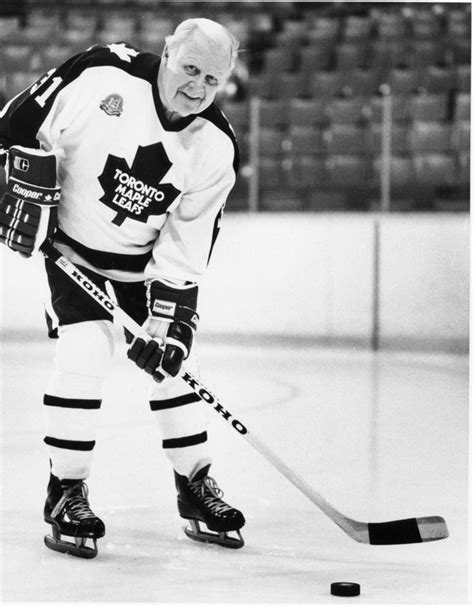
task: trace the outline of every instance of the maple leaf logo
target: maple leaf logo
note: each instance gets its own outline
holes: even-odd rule
[[[129,167],[126,159],[109,154],[102,173],[98,179],[105,194],[99,200],[118,213],[111,222],[116,225],[121,225],[127,218],[146,223],[150,215],[163,215],[181,192],[169,183],[162,184],[161,181],[172,165],[161,142],[146,146],[138,146],[132,166]]]

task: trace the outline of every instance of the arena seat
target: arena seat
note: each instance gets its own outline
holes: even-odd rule
[[[24,90],[29,87],[41,76],[41,72],[33,72],[29,71],[23,72],[17,71],[6,75],[6,81],[7,79],[6,89],[7,97],[11,98]]]
[[[286,141],[287,141],[288,149],[292,156],[303,155],[314,155],[322,152],[322,148],[321,131],[315,128],[311,128],[307,126],[294,126],[289,129]]]
[[[471,61],[471,41],[470,37],[468,38],[454,38],[450,40],[449,44],[449,48],[452,54],[453,60],[456,65],[470,65]]]
[[[366,40],[371,36],[372,24],[370,19],[368,16],[348,15],[345,19],[343,25],[343,39],[347,41],[362,40]]]
[[[456,85],[456,72],[451,66],[428,66],[420,75],[421,86],[429,93],[446,93],[454,89]]]
[[[278,128],[283,129],[286,125],[288,120],[287,115],[287,103],[286,99],[263,99],[260,100],[260,127],[267,128]]]
[[[405,55],[405,59],[409,67],[417,69],[424,68],[428,66],[438,64],[444,60],[444,45],[438,40],[422,40],[414,39],[411,43],[409,50]]]
[[[371,49],[369,57],[369,67],[384,71],[385,71],[404,63],[404,55],[406,51],[405,49],[407,42],[403,40],[393,39],[385,40],[379,39],[371,42]]]
[[[455,89],[459,92],[470,93],[471,89],[471,65],[459,65],[455,67],[456,71],[456,77]]]
[[[465,185],[470,185],[471,177],[470,155],[469,151],[461,153],[457,156],[456,163],[456,179],[458,183]]]
[[[0,63],[2,67],[2,71],[6,74],[11,74],[15,72],[26,72],[33,68],[36,55],[36,49],[29,44],[25,43],[8,43],[0,46]]]
[[[471,104],[470,101],[470,94],[466,93],[457,93],[455,101],[455,106],[454,117],[455,121],[469,121],[470,119]]]
[[[303,80],[302,75],[298,72],[282,72],[273,81],[271,88],[271,96],[280,99],[288,100],[294,97],[298,97],[304,93]]]
[[[408,193],[413,187],[415,175],[412,159],[410,156],[400,155],[395,155],[391,156],[390,165],[390,179],[392,188],[394,189],[397,195],[404,193]],[[374,179],[376,183],[380,183],[381,173],[381,159],[376,157],[373,161],[373,167]]]
[[[366,40],[351,42],[341,42],[337,44],[335,51],[335,61],[337,70],[350,70],[356,68],[365,67],[368,63],[368,57],[369,51],[368,44]]]
[[[274,77],[280,76],[282,72],[293,70],[295,62],[292,53],[289,53],[286,48],[270,48],[265,51],[264,56],[264,62],[263,71],[268,74],[270,74]]]
[[[309,78],[314,72],[324,70],[328,68],[331,55],[331,50],[326,46],[313,45],[303,47],[300,52],[300,56],[299,71],[305,79]]]
[[[451,139],[452,145],[452,149],[458,152],[462,153],[470,151],[470,121],[463,120],[459,120],[454,123],[452,127],[452,134]]]
[[[448,119],[448,99],[446,94],[436,93],[438,94],[419,94],[411,96],[410,105],[410,116],[412,120],[417,121],[431,122],[438,121],[442,121]]]
[[[390,70],[389,74],[388,83],[393,94],[401,94],[408,95],[414,93],[419,89],[421,80],[421,72],[415,69],[394,67]]]
[[[261,188],[277,188],[284,184],[284,181],[282,177],[282,169],[281,160],[264,156],[260,158],[259,167],[259,183]]]
[[[351,97],[343,98],[335,97],[327,106],[326,113],[330,122],[342,124],[359,123],[365,115],[366,101],[366,97]]]
[[[392,120],[395,122],[407,122],[410,118],[410,97],[405,95],[394,95],[392,97]],[[380,123],[383,118],[383,112],[384,98],[380,95],[370,97],[367,109],[368,120],[372,123]]]
[[[49,45],[40,49],[39,55],[41,67],[45,72],[53,67],[57,67],[63,63],[74,54],[74,52],[70,45]]]
[[[310,80],[308,89],[311,95],[315,97],[333,97],[341,91],[343,86],[343,75],[337,71],[320,71],[313,74]]]
[[[455,156],[451,154],[431,153],[429,154],[415,154],[413,157],[413,164],[416,182],[420,185],[436,186],[447,185],[452,185],[456,183],[456,163]]]
[[[426,152],[426,153],[433,152],[431,153],[445,152],[451,150],[451,125],[447,123],[435,122],[420,122],[414,121],[413,125],[410,132],[409,141],[409,146],[411,153],[416,154]]]
[[[293,98],[289,100],[288,109],[288,122],[290,126],[304,126],[308,127],[313,126],[319,126],[325,123],[327,119],[325,111],[326,109],[326,100],[321,98],[302,99],[298,98]]]
[[[399,13],[381,12],[383,11],[372,10],[372,18],[374,22],[376,32],[379,38],[391,40],[404,38],[407,33],[407,26],[403,16]]]
[[[298,190],[307,190],[324,184],[326,175],[325,164],[324,159],[311,156],[298,156],[291,160],[288,166],[288,171],[286,180],[288,187]]]
[[[283,151],[282,147],[283,137],[282,131],[278,128],[262,128],[260,131],[259,146],[260,144],[260,152],[261,156],[273,157],[277,157],[281,156]]]
[[[377,70],[368,68],[354,68],[345,74],[344,81],[344,91],[346,91],[352,96],[363,96],[367,97],[377,93],[380,85],[380,75]]]
[[[408,143],[408,138],[409,128],[406,124],[393,123],[391,127],[391,150],[394,155],[408,153],[409,146]],[[376,155],[381,154],[382,148],[382,134],[383,128],[381,124],[370,124],[368,128],[367,135],[368,147],[371,153]]]
[[[328,154],[333,155],[358,155],[366,154],[369,150],[367,138],[367,132],[365,128],[352,125],[333,124],[330,128],[326,129],[323,134],[323,140]]]
[[[328,155],[326,161],[326,168],[329,186],[341,188],[355,186],[367,186],[369,182],[369,161],[356,155],[345,155]]]

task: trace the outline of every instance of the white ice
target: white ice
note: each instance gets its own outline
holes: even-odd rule
[[[400,546],[374,546],[355,543],[209,408],[210,433],[215,457],[212,473],[225,492],[225,499],[245,512],[247,523],[243,530],[246,546],[238,551],[194,543],[184,537],[176,510],[172,471],[161,450],[159,434],[146,401],[145,377],[129,363],[121,346],[107,384],[92,475],[88,481],[92,507],[105,521],[108,533],[99,543],[99,556],[90,562],[46,550],[42,541],[49,528],[41,519],[49,466],[43,446],[42,398],[55,344],[48,339],[12,339],[4,341],[0,368],[4,375],[2,397],[2,600],[8,602],[302,603],[323,604],[456,604],[468,602],[468,361],[466,357],[329,349],[284,344],[234,345],[204,338],[200,344],[201,376],[231,412],[346,516],[369,522],[438,514],[446,518],[451,537],[438,542]],[[355,581],[361,584],[361,597],[346,599],[331,597],[329,588],[332,581]]]

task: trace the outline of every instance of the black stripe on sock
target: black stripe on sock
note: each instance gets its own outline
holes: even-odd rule
[[[88,441],[66,440],[54,438],[54,437],[47,436],[43,439],[46,444],[57,448],[66,449],[77,451],[93,451],[96,441]]]
[[[152,411],[155,411],[168,409],[182,406],[200,401],[201,399],[197,394],[193,393],[189,393],[178,397],[162,400],[154,400],[150,401],[150,407]]]
[[[181,438],[167,439],[163,440],[163,444],[162,445],[164,449],[180,448],[187,447],[204,443],[207,441],[207,431],[201,432],[203,433],[182,437]]]
[[[76,399],[59,397],[46,394],[44,394],[43,404],[47,406],[51,406],[67,408],[78,409],[100,409],[101,405],[101,399]]]

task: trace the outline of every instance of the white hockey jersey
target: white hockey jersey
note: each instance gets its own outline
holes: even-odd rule
[[[158,94],[157,80],[160,58],[154,54],[141,52],[123,43],[95,47],[70,59],[9,102],[0,113],[0,145],[6,148],[16,144],[53,151],[58,159],[58,177],[62,192],[56,245],[74,262],[99,271],[103,275],[116,280],[135,281],[154,277],[180,282],[197,282],[206,269],[219,228],[219,223],[227,197],[234,183],[238,166],[238,147],[233,131],[224,116],[214,104],[200,114],[187,117],[171,124],[166,117]]]

